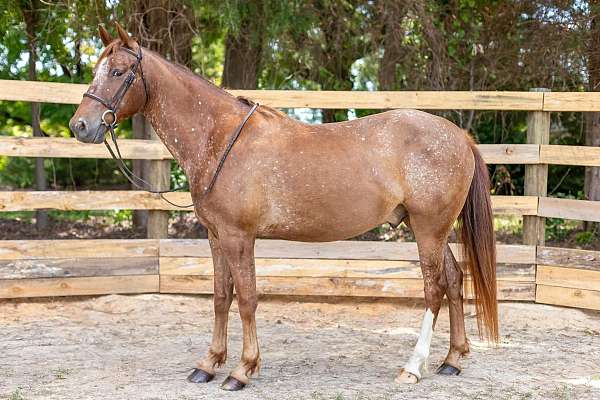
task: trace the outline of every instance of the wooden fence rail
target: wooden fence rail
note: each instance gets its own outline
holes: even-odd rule
[[[545,164],[591,166],[600,166],[600,148],[587,146],[547,145],[529,144],[481,144],[477,146],[488,164]],[[0,136],[0,156],[23,157],[68,158],[89,158],[108,159],[110,155],[103,144],[90,144],[82,143],[73,138],[62,138],[56,137],[44,138]],[[173,158],[164,145],[159,142],[135,139],[120,139],[119,146],[124,159],[165,160]]]
[[[550,112],[573,111],[600,111],[600,93],[509,92],[359,92],[240,90],[230,92],[278,108],[361,108],[372,109],[413,108],[431,110],[467,109],[480,110],[511,110],[528,112],[528,144],[506,144],[478,145],[484,159],[491,164],[522,164],[526,166],[525,196],[493,196],[493,213],[523,216],[525,245],[498,245],[499,298],[507,300],[523,300],[596,309],[600,309],[600,253],[544,247],[544,218],[551,217],[600,222],[600,202],[546,197],[547,183],[547,165],[552,164],[600,167],[600,147],[549,145]],[[158,292],[169,293],[212,293],[212,267],[208,243],[202,240],[173,240],[159,239],[166,236],[166,211],[176,209],[155,195],[138,191],[0,191],[0,212],[47,209],[69,210],[150,209],[154,221],[151,235],[156,239],[147,240],[0,241],[0,298],[89,294]],[[318,244],[259,240],[256,245],[258,286],[261,293],[272,294],[396,297],[422,297],[422,284],[415,243],[345,242]],[[68,138],[20,138],[0,136],[0,157],[110,158],[103,145],[83,144]],[[78,104],[88,85],[0,80],[0,100]],[[159,141],[125,139],[120,142],[124,159],[151,160],[156,172],[150,178],[164,185],[171,155]],[[167,193],[171,201],[182,203],[189,202],[189,193]]]
[[[130,190],[122,191],[85,191],[0,191],[0,212],[41,210],[48,209],[64,211],[91,210],[126,210],[130,209],[143,210],[164,210],[181,211],[182,209],[175,207],[162,199],[160,195],[147,192]],[[499,215],[538,215],[538,198],[534,196],[492,196],[493,211]],[[178,204],[188,204],[192,201],[190,194],[186,192],[164,193],[165,198]],[[578,217],[579,210],[562,210],[560,203],[546,212],[558,212],[569,213],[573,219],[583,219]],[[595,204],[591,204],[590,213],[597,209]],[[192,207],[183,210],[193,211]],[[587,217],[589,213],[581,214]]]
[[[87,210],[152,210],[193,211],[192,206],[185,209],[175,207],[162,199],[159,195],[143,191],[85,191],[0,191],[0,212],[46,210],[74,211]],[[492,196],[492,206],[495,215],[535,216],[600,222],[600,202],[531,196]],[[167,199],[178,204],[187,204],[191,202],[190,194],[186,192],[173,192],[164,194]]]
[[[123,293],[182,293],[211,294],[213,277],[211,254],[207,239],[148,239],[143,240],[21,240],[0,242],[0,298],[59,296]],[[265,294],[316,296],[354,296],[423,298],[422,277],[415,243],[369,242],[349,241],[322,244],[267,240],[257,240],[255,249],[259,292]],[[500,300],[533,301],[600,310],[600,252],[519,245],[498,245],[498,291]],[[461,255],[459,246],[452,243],[451,248],[460,261]]]
[[[82,143],[73,138],[44,138],[0,136],[0,156],[25,157],[70,158],[112,158],[103,144],[90,144]],[[487,163],[494,164],[536,164],[540,162],[540,149],[539,145],[517,144],[482,144],[478,146]],[[163,160],[174,159],[165,146],[160,142],[135,139],[120,139],[119,145],[123,158],[128,159]],[[589,156],[600,163],[600,151],[597,153],[591,149]],[[568,154],[563,160],[570,160]],[[558,159],[559,155],[553,155]]]
[[[573,111],[585,112],[600,111],[600,92],[509,92],[487,91],[355,91],[261,90],[229,90],[232,95],[247,97],[266,105],[279,108],[351,108],[374,109],[407,108],[434,110],[467,109],[482,110],[545,111],[550,112]],[[88,85],[63,83],[8,80],[0,80],[0,100],[71,104],[79,104]]]
[[[0,241],[0,298],[74,295],[87,294],[158,292],[167,293],[212,293],[212,260],[207,240],[81,240],[59,241]],[[415,243],[392,243],[347,241],[321,244],[267,240],[258,240],[256,245],[258,287],[265,294],[388,297],[422,297],[422,277]],[[498,270],[499,292],[502,299],[534,301],[535,295],[535,246],[499,245],[498,250],[499,266]],[[460,260],[460,250],[453,244],[452,249]]]

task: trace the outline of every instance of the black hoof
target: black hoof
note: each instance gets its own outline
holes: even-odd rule
[[[192,383],[206,383],[212,381],[216,375],[210,374],[200,369],[196,368],[195,368],[192,373],[188,376],[187,380]]]
[[[437,374],[441,375],[452,376],[457,376],[460,374],[461,370],[455,367],[445,363],[443,363],[437,370]]]
[[[242,382],[231,376],[228,376],[224,382],[222,383],[221,387],[223,390],[232,391],[238,391],[242,389],[246,386],[246,384]]]

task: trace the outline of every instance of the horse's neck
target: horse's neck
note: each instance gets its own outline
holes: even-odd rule
[[[143,66],[149,94],[149,100],[144,112],[145,117],[150,121],[157,134],[184,170],[190,180],[205,184],[217,163],[217,156],[227,139],[227,135],[231,133],[245,112],[239,101],[222,90],[203,80],[190,74],[152,53],[146,52]]]

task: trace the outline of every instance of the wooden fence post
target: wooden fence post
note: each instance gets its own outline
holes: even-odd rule
[[[170,160],[152,160],[148,162],[148,170],[147,179],[151,186],[156,190],[168,190],[170,186]],[[152,210],[148,212],[147,227],[147,237],[153,239],[168,238],[168,227],[169,211],[159,210]],[[160,140],[149,121],[145,120],[146,137],[152,140]]]
[[[550,125],[551,121],[550,112],[538,111],[533,111],[528,113],[527,124],[527,144],[549,144]],[[527,196],[534,196],[545,197],[547,193],[548,165],[525,165],[525,171],[524,194]],[[523,238],[524,244],[531,245],[544,245],[545,239],[545,218],[536,216],[523,216]],[[535,88],[530,90],[534,92],[548,92],[551,90],[544,88]]]
[[[133,116],[132,123],[133,139],[147,139],[146,134],[146,127],[145,129],[146,122],[143,114],[139,113]],[[142,227],[145,231],[147,227],[148,210],[133,210],[132,221],[134,228]],[[134,174],[146,180],[144,173],[148,171],[147,160],[140,160],[136,159],[132,161],[132,170]],[[131,184],[131,190],[138,190],[138,188]]]

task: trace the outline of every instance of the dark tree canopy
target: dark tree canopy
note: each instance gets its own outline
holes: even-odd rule
[[[353,90],[507,90],[526,91],[540,86],[557,91],[599,90],[600,74],[598,55],[600,9],[597,0],[529,0],[515,1],[485,0],[392,0],[370,1],[340,0],[219,0],[155,0],[73,1],[6,0],[0,3],[0,79],[33,79],[63,82],[88,82],[101,45],[97,35],[97,24],[104,23],[111,30],[111,20],[119,20],[144,45],[226,87],[233,88]],[[525,139],[526,125],[524,113],[455,111],[441,113],[474,134],[479,141],[487,143],[522,143]],[[100,160],[46,160],[44,164],[50,187],[124,186],[124,181]],[[600,141],[600,118],[597,114],[563,113],[553,116],[551,142],[556,143],[597,145]],[[600,175],[597,169],[589,169],[585,193],[583,169],[551,166],[549,190],[553,195],[598,198],[600,194]],[[32,136],[38,112],[25,103],[3,101],[0,108],[0,132],[4,135]],[[0,158],[0,186],[29,187],[34,183],[33,160]],[[44,103],[40,111],[40,132],[50,136],[70,136],[66,123],[74,107]],[[494,176],[496,191],[501,194],[522,192],[523,166],[496,166]],[[374,110],[316,110],[312,112],[288,111],[312,122],[336,121],[368,114]],[[132,135],[127,124],[121,128],[121,135]],[[35,30],[27,29],[27,21],[36,23]],[[36,9],[34,20],[29,10]]]

